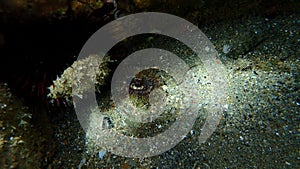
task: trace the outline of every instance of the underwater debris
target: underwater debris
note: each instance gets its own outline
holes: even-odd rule
[[[13,168],[47,168],[48,162],[42,160],[48,158],[52,158],[52,154],[51,150],[53,150],[54,146],[50,140],[48,141],[45,135],[43,135],[35,124],[30,120],[32,115],[29,108],[24,105],[21,101],[10,92],[10,89],[6,83],[0,83],[0,105],[6,105],[4,106],[0,106],[0,153],[0,168],[6,169]],[[52,133],[47,133],[50,135]]]

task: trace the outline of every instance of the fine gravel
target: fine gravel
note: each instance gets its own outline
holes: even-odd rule
[[[215,131],[205,143],[200,144],[198,138],[205,119],[201,117],[197,119],[191,132],[177,145],[173,148],[160,155],[143,159],[126,158],[115,155],[103,149],[93,145],[90,141],[86,140],[84,132],[80,126],[73,109],[66,110],[64,115],[53,121],[55,128],[55,139],[58,144],[58,150],[53,157],[52,163],[49,168],[157,168],[258,168],[300,168],[299,146],[300,148],[299,136],[300,88],[299,79],[300,75],[299,44],[300,40],[299,33],[300,22],[299,15],[282,15],[271,19],[259,17],[250,17],[231,21],[227,21],[211,24],[200,28],[211,41],[217,50],[220,58],[226,68],[224,76],[228,83],[226,91],[228,95],[220,123]],[[180,52],[186,50],[176,43],[166,45]],[[199,78],[205,77],[199,74]]]

